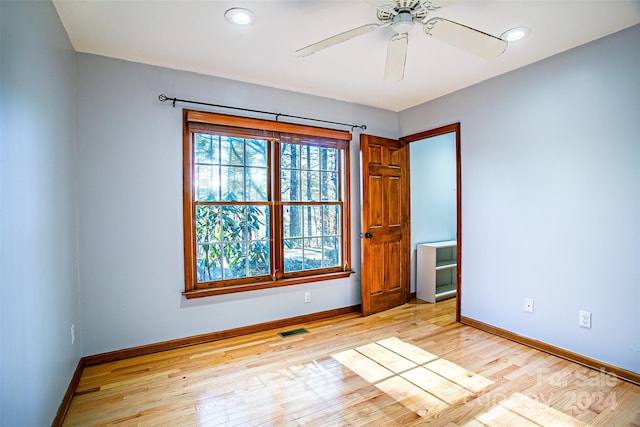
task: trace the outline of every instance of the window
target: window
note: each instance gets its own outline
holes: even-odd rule
[[[188,298],[345,277],[350,274],[349,203],[349,143],[351,136],[348,132],[262,120],[185,110],[184,155],[184,195],[183,199],[185,254],[185,294]]]

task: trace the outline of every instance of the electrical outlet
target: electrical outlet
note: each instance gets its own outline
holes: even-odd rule
[[[70,328],[71,342],[72,346],[75,342],[75,324],[72,324]]]
[[[587,311],[580,310],[579,313],[579,326],[590,329],[591,327],[591,319],[592,313]]]
[[[306,291],[304,295],[304,302],[306,303],[310,303],[311,301],[311,293],[310,291]]]
[[[534,311],[534,300],[530,298],[525,298],[524,303],[524,311],[529,313],[533,313]]]

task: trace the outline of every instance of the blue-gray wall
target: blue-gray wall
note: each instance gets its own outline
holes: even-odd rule
[[[80,341],[71,346],[70,327],[74,323],[79,333],[79,306],[77,272],[75,186],[75,54],[51,2],[17,1],[0,1],[1,29],[1,193],[1,254],[0,258],[1,302],[1,401],[0,424],[4,426],[50,426],[80,357]]]
[[[461,122],[462,201],[462,315],[633,371],[640,372],[640,331],[636,314],[640,301],[640,72],[640,29],[639,25],[610,36],[400,113],[400,132],[405,135],[455,122]],[[592,329],[585,329],[578,326],[578,310],[592,311]],[[534,299],[535,313],[523,312],[523,304],[526,297]]]

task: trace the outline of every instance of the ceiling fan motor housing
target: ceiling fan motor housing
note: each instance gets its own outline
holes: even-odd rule
[[[410,9],[400,9],[397,15],[394,16],[392,22],[391,27],[396,33],[401,34],[408,33],[412,29],[413,25],[413,15]]]

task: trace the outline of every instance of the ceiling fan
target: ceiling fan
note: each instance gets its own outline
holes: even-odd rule
[[[453,21],[438,17],[430,17],[429,13],[456,2],[458,0],[368,0],[366,2],[376,7],[379,23],[366,24],[333,36],[294,51],[297,56],[307,56],[324,49],[376,30],[381,28],[390,26],[395,32],[388,44],[384,77],[384,81],[389,83],[402,81],[404,74],[408,42],[408,34],[415,24],[422,26],[425,34],[452,45],[487,59],[495,58],[503,53],[507,46],[507,42],[502,39]]]

